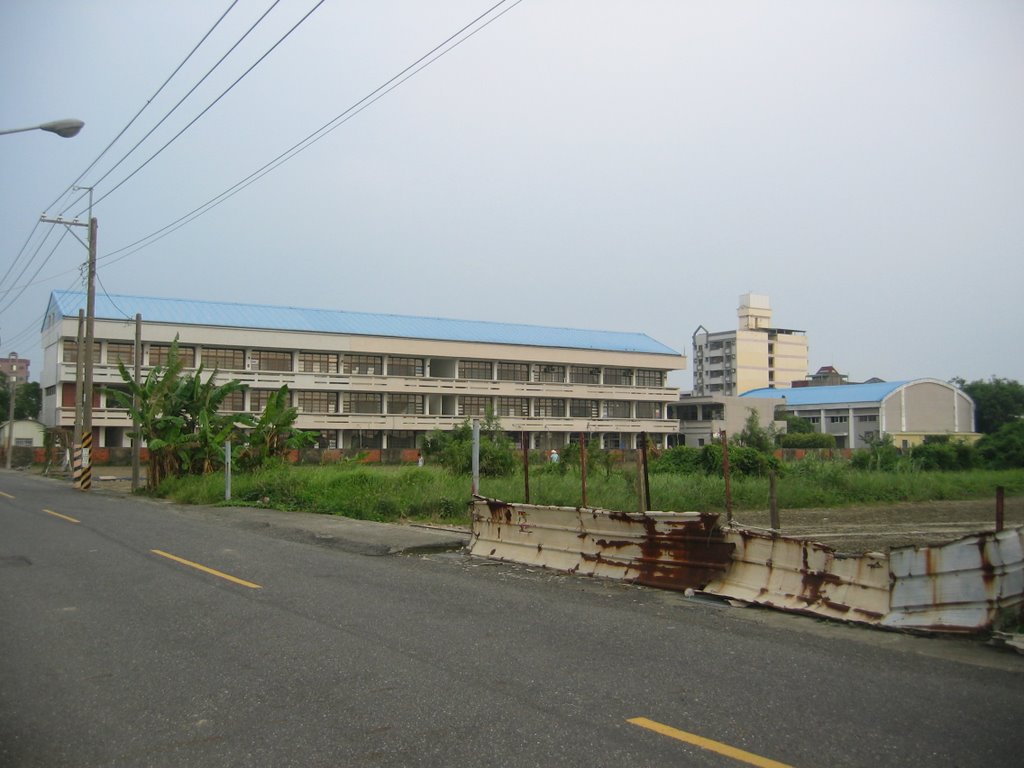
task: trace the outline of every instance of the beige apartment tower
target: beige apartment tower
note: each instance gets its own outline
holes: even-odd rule
[[[693,335],[693,396],[723,395],[728,396],[740,395],[750,390],[764,388],[788,388],[794,382],[806,379],[808,368],[808,343],[804,331],[773,327],[769,296],[747,292],[739,297],[737,330],[712,332],[700,325]]]

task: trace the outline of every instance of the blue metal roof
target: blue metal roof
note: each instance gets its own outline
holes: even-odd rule
[[[642,333],[602,331],[490,322],[249,304],[101,294],[95,298],[95,317],[105,319],[130,319],[141,313],[143,321],[182,325],[203,325],[295,331],[468,342],[476,342],[655,354],[681,356],[678,352]],[[56,312],[65,317],[75,316],[86,304],[86,296],[83,292],[53,291],[47,316]]]
[[[897,390],[910,382],[906,381],[896,381],[828,386],[816,386],[789,388],[760,388],[743,393],[740,397],[760,397],[783,398],[787,401],[787,405],[797,406],[828,405],[850,403],[878,403]]]

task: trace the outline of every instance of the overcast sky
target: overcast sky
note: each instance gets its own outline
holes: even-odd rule
[[[41,213],[75,215],[63,193],[151,99],[139,118],[79,183],[96,187],[101,291],[643,332],[689,356],[695,327],[735,329],[738,295],[751,291],[770,295],[775,325],[808,332],[811,370],[829,364],[857,379],[1024,377],[1024,2],[926,0],[737,2],[526,0],[297,156],[200,218],[136,253],[120,251],[220,194],[355,104],[489,8],[496,0],[326,2],[192,126],[122,186],[110,191],[190,122],[295,24],[318,0],[283,0],[226,60],[124,163],[102,178],[180,100],[273,2],[240,0],[164,90],[153,95],[230,5],[230,0],[2,0],[0,15],[0,130],[71,116],[87,122],[78,138],[63,139],[37,131],[0,137],[0,314],[0,352],[31,356],[33,379],[42,371],[38,329],[50,290],[83,286],[78,271],[87,251],[60,228],[36,224]],[[690,370],[672,380],[688,391]]]

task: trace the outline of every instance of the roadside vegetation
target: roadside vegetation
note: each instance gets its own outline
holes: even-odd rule
[[[145,440],[148,449],[147,490],[154,491],[165,481],[190,476],[205,476],[224,467],[224,446],[231,442],[232,465],[253,471],[293,450],[300,449],[315,442],[315,434],[294,428],[297,410],[287,405],[289,398],[287,385],[271,394],[262,414],[256,416],[222,408],[229,397],[243,388],[237,379],[215,385],[216,369],[204,381],[202,365],[193,373],[186,372],[175,339],[170,348],[166,365],[156,365],[137,381],[120,361],[117,365],[125,387],[105,389],[108,399],[124,408],[140,428],[128,435]]]
[[[296,409],[288,407],[287,387],[274,394],[260,416],[220,411],[225,399],[241,387],[236,380],[215,387],[212,375],[204,382],[201,369],[185,374],[173,348],[167,366],[155,368],[138,383],[121,367],[126,388],[109,392],[140,419],[140,433],[150,447],[149,492],[184,503],[224,503],[223,443],[232,439],[232,503],[387,521],[406,519],[467,523],[471,498],[472,426],[468,420],[452,431],[430,433],[423,442],[426,467],[366,465],[363,455],[323,466],[293,465],[285,457],[311,443],[313,435],[294,428]],[[726,497],[725,462],[727,453],[733,511],[766,509],[771,475],[777,477],[777,503],[782,510],[993,498],[997,485],[1010,496],[1024,496],[1024,390],[1014,382],[994,380],[982,384],[981,402],[997,404],[984,416],[991,431],[974,444],[937,437],[902,453],[884,436],[846,458],[834,449],[831,437],[790,416],[785,436],[761,427],[757,413],[751,409],[744,428],[727,443],[649,451],[649,491],[653,510],[723,511]],[[591,506],[628,511],[641,509],[637,455],[603,450],[590,440],[586,447],[587,503]],[[517,503],[526,499],[526,480],[520,454],[493,414],[481,422],[480,495]],[[582,502],[582,458],[579,444],[566,445],[557,464],[548,462],[544,453],[536,450],[529,457],[529,502],[544,505],[579,506]],[[778,448],[799,449],[799,460],[782,461]]]
[[[278,465],[232,476],[232,504],[341,515],[354,518],[384,521],[407,519],[467,524],[472,485],[468,475],[456,474],[436,465],[401,467],[369,466],[352,461],[324,466]],[[1010,497],[1024,495],[1024,470],[953,472],[928,471],[898,472],[854,469],[848,462],[805,460],[798,470],[781,476],[777,488],[779,506],[784,509],[833,507],[927,501],[993,498],[995,486],[1003,486]],[[650,478],[652,508],[667,511],[724,511],[726,483],[722,477],[704,474],[651,473]],[[635,466],[622,466],[609,473],[588,473],[588,505],[632,512],[639,509]],[[530,503],[577,507],[581,502],[581,474],[577,467],[551,471],[548,465],[537,465],[530,470]],[[157,494],[182,503],[215,504],[224,502],[224,477],[220,474],[171,478],[162,483]],[[768,505],[769,482],[767,477],[741,475],[732,477],[731,492],[734,511],[766,509]],[[480,494],[516,503],[524,499],[524,479],[521,470],[505,477],[480,477]]]

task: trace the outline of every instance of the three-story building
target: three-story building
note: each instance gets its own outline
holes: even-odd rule
[[[668,385],[668,372],[685,368],[686,357],[644,334],[204,301],[105,295],[96,297],[93,363],[95,391],[93,399],[94,446],[127,447],[131,422],[126,412],[109,401],[102,388],[122,386],[118,361],[131,370],[139,353],[143,372],[164,363],[174,340],[187,368],[216,373],[218,382],[237,379],[247,386],[225,406],[237,412],[261,413],[271,392],[288,384],[293,405],[300,411],[297,427],[320,432],[320,448],[415,448],[431,429],[450,429],[464,421],[493,412],[516,439],[527,432],[532,449],[560,447],[584,432],[607,448],[633,448],[640,432],[659,447],[679,428],[668,416],[668,404],[677,401],[678,390]],[[53,292],[43,323],[43,423],[70,429],[74,426],[79,310],[86,305],[83,292]],[[141,349],[136,350],[134,317],[141,314]]]

